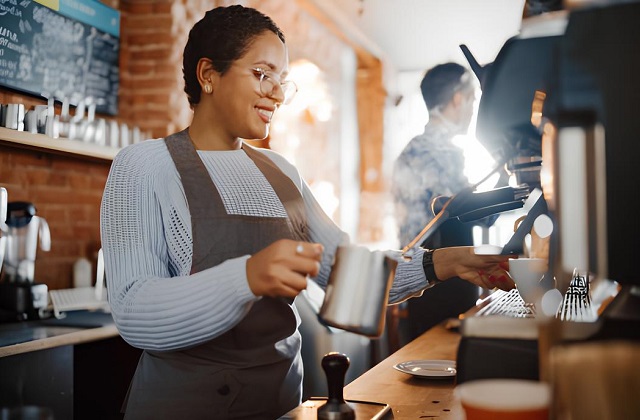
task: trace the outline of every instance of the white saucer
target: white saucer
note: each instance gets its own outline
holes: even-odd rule
[[[456,362],[451,360],[413,360],[400,363],[393,366],[396,370],[418,377],[433,378],[444,378],[453,377],[457,374],[456,367]]]

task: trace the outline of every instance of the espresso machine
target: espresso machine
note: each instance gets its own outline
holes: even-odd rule
[[[640,1],[614,1],[606,3],[549,13],[525,20],[520,34],[506,41],[493,63],[481,66],[466,52],[471,65],[481,82],[482,92],[477,124],[477,139],[492,153],[508,153],[513,157],[509,165],[515,172],[539,184],[543,193],[535,207],[551,219],[553,226],[549,241],[548,272],[541,277],[541,298],[534,306],[526,305],[506,292],[494,294],[464,316],[461,325],[462,338],[458,352],[458,382],[486,378],[513,378],[538,379],[540,371],[541,332],[546,325],[559,325],[559,342],[575,342],[613,339],[640,340],[640,275],[635,263],[639,253],[640,222],[637,213],[640,203],[634,169],[640,161],[640,119],[636,113],[640,98],[640,56],[635,52],[640,44],[640,34],[637,23],[640,18]],[[544,311],[545,298],[553,292],[561,298]]]
[[[48,304],[48,285],[35,282],[35,262],[38,245],[42,251],[49,251],[51,244],[49,228],[45,219],[36,215],[36,210],[34,204],[27,202],[9,202],[3,207],[6,211],[5,221],[2,236],[3,259],[2,268],[2,280],[0,284],[0,316],[2,320],[9,321],[33,319],[39,319]]]

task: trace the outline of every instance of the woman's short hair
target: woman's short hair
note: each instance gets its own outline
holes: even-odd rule
[[[234,61],[242,58],[250,47],[254,39],[266,31],[270,31],[277,35],[284,44],[285,40],[284,35],[272,19],[255,9],[236,5],[225,7],[217,7],[207,12],[203,18],[194,25],[190,32],[183,56],[183,75],[185,83],[184,89],[192,106],[200,102],[201,89],[196,74],[198,61],[202,58],[210,59],[216,71],[224,74]]]

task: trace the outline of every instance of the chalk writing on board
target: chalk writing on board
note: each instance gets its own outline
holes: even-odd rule
[[[117,98],[119,83],[119,38],[90,25],[68,17],[40,4],[27,0],[0,0],[0,85],[38,96],[62,98],[68,98],[73,105],[83,98],[91,98],[96,105],[96,111],[116,115],[118,106]]]

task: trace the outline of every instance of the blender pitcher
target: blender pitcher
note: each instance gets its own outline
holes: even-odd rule
[[[45,219],[35,215],[36,211],[35,206],[28,202],[9,202],[7,208],[7,217],[6,222],[8,233],[6,237],[4,268],[5,280],[17,283],[34,283],[35,260],[38,241],[40,237],[40,247],[42,251],[50,251],[51,242],[49,228]]]
[[[4,257],[5,253],[5,249],[6,237],[8,233],[8,229],[5,222],[7,214],[6,215],[8,199],[6,188],[0,186],[0,271],[2,270]]]

